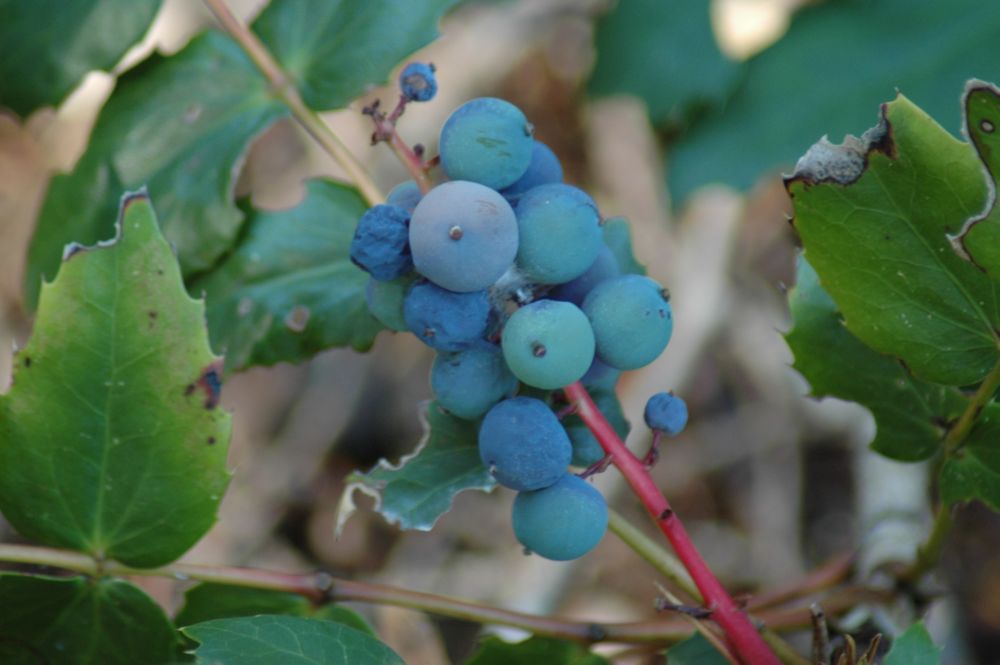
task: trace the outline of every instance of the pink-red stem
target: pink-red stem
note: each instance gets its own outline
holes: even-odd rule
[[[744,610],[732,599],[711,571],[694,545],[680,520],[675,514],[643,464],[623,443],[581,383],[576,382],[563,389],[570,403],[577,405],[577,415],[583,420],[624,477],[671,544],[678,557],[689,573],[702,595],[707,608],[712,611],[712,618],[724,631],[733,650],[745,665],[781,665],[779,661],[752,624]]]

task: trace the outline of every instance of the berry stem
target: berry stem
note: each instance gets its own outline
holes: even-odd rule
[[[402,114],[407,102],[405,97],[400,97],[399,102],[392,112],[388,115],[381,111],[378,99],[370,106],[363,109],[363,113],[371,117],[375,126],[372,138],[373,144],[380,142],[386,143],[409,172],[423,194],[427,194],[433,186],[428,174],[428,165],[419,154],[408,145],[399,134],[396,128],[396,122]]]
[[[329,154],[335,159],[358,189],[370,206],[384,201],[383,194],[363,166],[319,115],[306,105],[292,80],[263,43],[246,24],[233,14],[225,0],[203,0],[228,35],[235,40],[269,83],[272,93],[288,107],[293,116],[312,138]]]
[[[746,665],[778,665],[779,661],[758,632],[743,609],[735,603],[711,571],[691,540],[680,519],[674,512],[643,464],[625,445],[591,398],[586,389],[579,381],[564,388],[568,400],[578,406],[577,415],[582,419],[625,478],[650,515],[667,538],[700,592],[708,608],[712,610],[712,618],[725,632],[733,650]]]

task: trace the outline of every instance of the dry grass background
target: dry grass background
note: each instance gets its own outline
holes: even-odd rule
[[[441,123],[453,107],[472,96],[497,95],[519,104],[565,163],[568,180],[592,192],[605,214],[630,217],[637,258],[674,294],[675,338],[658,362],[624,377],[618,389],[630,422],[639,424],[646,397],[654,391],[674,390],[688,399],[693,416],[689,430],[666,446],[654,475],[686,522],[710,564],[733,590],[748,590],[791,581],[830,557],[868,543],[908,547],[926,522],[925,470],[918,466],[880,465],[864,448],[873,427],[867,412],[851,404],[805,399],[807,387],[794,371],[780,332],[789,328],[784,289],[794,280],[795,239],[786,219],[790,207],[776,174],[766,174],[747,195],[717,186],[704,189],[679,210],[666,200],[661,148],[639,102],[628,98],[587,101],[580,86],[593,60],[591,16],[604,5],[600,1],[525,0],[465,5],[446,19],[441,39],[414,57],[437,63],[441,93],[433,102],[410,109],[399,126],[407,140],[433,146]],[[431,533],[400,533],[364,506],[337,540],[333,535],[334,513],[348,471],[406,453],[418,439],[417,402],[428,398],[429,351],[411,336],[382,333],[369,355],[334,349],[302,365],[255,369],[233,377],[224,388],[224,402],[236,417],[229,465],[236,471],[216,528],[185,557],[192,561],[332,572],[526,610],[596,620],[625,620],[651,617],[657,575],[611,534],[592,554],[570,564],[523,556],[508,526],[512,492],[464,493]],[[50,174],[70,167],[82,150],[96,113],[114,83],[110,76],[94,74],[59,110],[43,109],[24,121],[0,115],[0,384],[6,384],[12,345],[24,342],[31,329],[19,295],[26,246]],[[936,604],[929,621],[936,634],[957,645],[956,625],[981,649],[1000,648],[1000,569],[996,566],[997,520],[976,509],[966,511],[958,538],[942,585],[958,589],[959,600]],[[290,207],[302,196],[301,181],[314,175],[339,175],[338,167],[291,122],[280,122],[253,145],[237,187],[265,208]],[[393,608],[362,607],[384,639],[412,665],[434,665],[458,661],[474,644],[476,627]],[[714,19],[728,53],[744,56],[780,34],[792,2],[769,0],[717,1]],[[365,101],[394,94],[384,88],[327,119],[386,189],[407,176],[387,149],[368,145],[370,129],[358,110]],[[174,52],[211,20],[197,0],[168,0],[149,37],[121,66],[154,48]],[[651,527],[613,470],[596,481],[614,506],[642,527]],[[185,584],[172,580],[140,581],[167,608],[176,607]],[[638,426],[628,440],[634,450],[644,450],[650,437]],[[261,3],[245,0],[230,3],[248,17]],[[975,662],[970,653],[952,649],[948,663]],[[3,526],[4,539],[17,537]]]

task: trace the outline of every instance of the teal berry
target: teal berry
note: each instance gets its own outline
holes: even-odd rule
[[[565,474],[553,485],[540,490],[520,492],[514,501],[512,513],[513,530],[519,542],[529,551],[551,560],[564,561],[579,558],[593,549],[602,539],[608,525],[608,507],[602,494],[586,481],[572,474]]]
[[[535,187],[521,196],[515,209],[520,237],[516,263],[521,271],[529,280],[542,284],[563,284],[581,276],[595,263],[604,245],[599,213],[596,204],[585,192],[569,185],[558,183]]]
[[[431,372],[431,387],[438,404],[459,418],[472,420],[480,417],[499,401],[514,394],[518,385],[517,380],[507,367],[499,348],[489,342],[466,350],[453,353],[442,352],[436,356]]]
[[[507,322],[502,332],[502,346],[504,358],[514,375],[526,384],[543,389],[554,389],[563,387],[580,379],[590,367],[594,357],[595,347],[594,335],[586,315],[576,306],[567,302],[548,300],[539,300],[518,309]]]
[[[533,149],[532,128],[519,108],[503,100],[489,97],[470,100],[455,110],[445,122],[440,133],[439,150],[442,167],[450,179],[476,182],[496,190],[512,185],[526,172],[530,163]]]
[[[647,277],[629,274],[606,280],[594,287],[583,302],[583,309],[590,321],[595,338],[598,358],[609,366],[622,370],[631,370],[647,365],[660,355],[669,342],[672,332],[672,312],[666,291],[655,281]]]

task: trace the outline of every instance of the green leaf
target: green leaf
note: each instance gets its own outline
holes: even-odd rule
[[[210,528],[229,477],[225,467],[232,418],[218,407],[220,362],[210,351],[204,325],[203,304],[186,296],[174,254],[160,233],[149,199],[142,193],[123,198],[116,240],[91,248],[71,247],[55,281],[44,286],[31,340],[17,355],[12,389],[0,398],[0,510],[24,536],[48,545],[71,548],[139,567],[157,566],[176,559]]]
[[[842,147],[822,141],[809,150],[786,183],[795,208],[795,226],[805,247],[805,255],[844,317],[848,329],[873,350],[900,358],[916,376],[927,381],[960,386],[978,383],[999,361],[997,330],[1000,326],[1000,298],[995,281],[956,252],[948,237],[961,229],[966,219],[982,210],[987,196],[979,162],[970,146],[954,138],[902,96],[883,106],[882,122],[859,140],[849,136]]]
[[[405,57],[437,37],[437,26],[442,15],[457,0],[370,0],[366,2],[298,0],[281,0],[270,4],[253,25],[253,29],[294,79],[307,105],[314,109],[323,110],[343,107],[366,90],[369,85],[385,82],[391,69]]]
[[[23,116],[39,106],[59,104],[90,70],[108,70],[118,62],[129,47],[141,38],[152,21],[160,4],[160,0],[76,0],[68,3],[63,0],[0,0],[0,107],[5,106]]]
[[[679,125],[694,111],[721,104],[729,95],[738,80],[740,68],[719,51],[711,27],[708,0],[687,0],[683,2],[664,2],[660,0],[625,0],[617,3],[612,11],[598,21],[595,37],[596,63],[588,84],[589,93],[598,96],[629,94],[639,97],[646,103],[650,117],[655,124]]]
[[[957,92],[971,75],[1000,81],[1000,69],[996,55],[996,35],[1000,27],[1000,4],[975,0],[956,0],[944,3],[933,0],[882,0],[811,3],[795,15],[785,37],[747,62],[743,82],[719,116],[707,118],[673,146],[668,155],[669,185],[677,202],[699,186],[718,181],[748,189],[765,173],[791,167],[795,156],[802,153],[822,135],[840,136],[871,124],[871,110],[899,90],[955,133],[960,127],[955,101]]]
[[[939,483],[942,500],[949,503],[979,499],[994,510],[1000,512],[1000,404],[991,403],[986,406],[962,447],[955,453],[946,459],[939,476]]]
[[[1000,139],[997,135],[1000,125],[1000,90],[991,84],[973,80],[967,84],[963,102],[965,113],[965,131],[983,164],[984,175],[990,191],[990,199],[984,212],[968,221],[960,238],[962,248],[975,263],[995,279],[1000,279],[1000,211],[996,206],[996,180],[1000,172]]]
[[[342,497],[337,520],[339,529],[354,510],[353,494],[357,489],[376,498],[378,511],[391,523],[397,523],[402,529],[430,530],[438,518],[449,510],[454,496],[462,490],[473,489],[488,491],[496,484],[480,460],[478,449],[478,422],[460,419],[447,413],[431,403],[427,405],[424,438],[413,452],[394,466],[384,459],[368,473],[353,472],[347,479],[348,484]]]
[[[630,227],[627,219],[623,217],[606,218],[602,224],[602,231],[604,241],[614,255],[623,274],[633,274],[646,275],[646,270],[635,258],[633,253]]]
[[[729,661],[709,642],[699,632],[670,648],[666,653],[669,665],[728,665]]]
[[[226,354],[226,370],[258,365],[270,365],[281,361],[300,362],[327,348],[350,345],[358,350],[368,350],[381,326],[369,313],[364,296],[368,275],[350,261],[349,250],[355,227],[367,206],[354,188],[324,180],[309,181],[305,200],[292,209],[269,212],[250,209],[244,232],[233,251],[207,275],[190,283],[189,292],[206,296],[208,324],[213,346]]]
[[[16,665],[138,665],[153,665],[177,662],[180,646],[177,633],[160,607],[142,591],[126,581],[109,578],[95,580],[82,577],[59,578],[0,573],[0,662]]]
[[[482,640],[475,654],[467,661],[465,665],[536,665],[544,663],[546,665],[607,665],[609,661],[588,651],[585,647],[578,644],[554,639],[535,636],[518,643],[508,643],[492,635]]]
[[[789,298],[794,327],[785,338],[795,357],[794,367],[808,380],[815,397],[832,396],[859,403],[871,411],[876,421],[877,432],[872,445],[875,450],[891,458],[906,461],[926,459],[937,451],[943,439],[946,425],[961,415],[967,401],[957,389],[916,380],[897,360],[873,351],[847,330],[833,300],[823,289],[815,272],[806,260],[799,260],[797,282]]]
[[[895,639],[889,652],[881,665],[940,665],[940,650],[936,647],[927,631],[921,623],[916,623]]]
[[[180,52],[167,58],[156,55],[123,76],[98,118],[87,150],[71,174],[54,177],[45,198],[30,249],[26,285],[28,303],[35,301],[42,276],[51,278],[57,269],[63,246],[70,241],[91,244],[105,237],[107,219],[113,216],[121,190],[147,185],[158,203],[160,224],[166,237],[174,244],[185,276],[209,268],[231,245],[244,219],[232,196],[239,165],[250,142],[278,118],[288,114],[286,107],[271,98],[267,85],[237,45],[222,34],[211,32],[199,36]]]
[[[281,614],[334,621],[374,636],[374,631],[364,618],[349,608],[331,604],[317,608],[306,598],[298,594],[213,583],[202,583],[186,591],[184,604],[175,618],[177,626],[187,626],[215,619],[249,616],[261,614]]]
[[[287,616],[259,615],[260,616],[213,620],[183,628],[183,633],[200,644],[194,652],[198,665],[316,665],[344,665],[348,663],[363,663],[367,665],[404,665],[402,659],[383,643],[370,635],[339,623]]]

